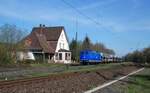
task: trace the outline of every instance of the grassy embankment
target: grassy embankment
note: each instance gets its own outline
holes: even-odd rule
[[[134,75],[130,77],[131,83],[128,83],[126,88],[125,89],[126,92],[124,93],[150,93],[150,68],[145,68],[143,71],[138,74]]]
[[[72,66],[68,66],[67,68],[67,65],[61,64],[31,64],[31,67],[41,68],[43,68],[41,67],[46,68],[44,67],[54,70],[55,68],[55,71],[52,71],[51,73],[47,72],[49,73],[39,73],[41,72],[37,73],[33,73],[32,76],[33,77],[42,76],[46,76],[52,74],[69,73],[67,72],[77,72],[90,71],[94,71],[99,69],[103,69],[114,68],[119,67],[123,65],[128,65],[133,63],[127,62],[123,62],[125,63],[114,63],[104,64],[90,65],[86,65]],[[57,72],[56,70],[57,68],[58,70]]]
[[[133,63],[129,63],[125,62],[123,63],[113,63],[105,64],[89,65],[75,65],[77,66],[72,65],[68,65],[68,66],[64,64],[45,64],[47,63],[41,64],[29,64],[28,67],[23,68],[22,67],[20,71],[23,70],[28,70],[28,72],[32,71],[30,72],[32,73],[22,74],[18,76],[6,76],[0,77],[0,80],[5,80],[7,78],[9,80],[23,78],[29,78],[33,77],[46,76],[54,74],[60,74],[72,72],[79,72],[90,71],[94,71],[100,69],[106,69],[120,67],[123,65],[128,65]]]

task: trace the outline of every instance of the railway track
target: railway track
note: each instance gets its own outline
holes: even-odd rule
[[[54,87],[56,87],[58,87],[56,85],[58,84],[59,87],[60,82],[58,81],[65,80],[72,77],[77,76],[80,74],[78,73],[66,73],[64,74],[56,74],[48,76],[35,77],[31,78],[20,79],[14,80],[10,80],[0,81],[0,93],[49,93],[49,91],[56,91],[56,90],[53,90]],[[60,90],[57,88],[57,91],[58,91]],[[53,88],[51,85],[53,85],[54,84]],[[52,93],[56,93],[56,92],[52,92]],[[62,85],[61,87],[63,87]],[[59,92],[57,93],[61,93]]]
[[[20,85],[25,84],[34,82],[35,84],[35,82],[38,83],[44,81],[42,80],[47,80],[51,78],[47,77],[34,77],[32,78],[20,79],[14,80],[10,80],[0,81],[0,88],[6,86],[12,85],[16,85],[17,83],[17,85],[22,84]]]
[[[66,78],[70,76],[70,75],[74,75],[74,74],[70,72],[71,73],[65,73],[65,75],[63,74],[56,74],[48,76],[46,76],[35,77],[29,78],[20,79],[12,80],[6,80],[0,81],[0,90],[1,88],[2,87],[12,85],[16,85],[17,83],[17,85],[21,84],[22,86],[22,84],[35,83],[39,83],[45,81],[56,80],[60,78]]]

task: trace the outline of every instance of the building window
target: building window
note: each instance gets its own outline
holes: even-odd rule
[[[59,46],[61,50],[61,43],[59,43]]]
[[[55,59],[58,60],[58,53],[55,54]]]
[[[64,35],[63,37],[63,34],[61,36],[63,40]]]
[[[68,60],[72,59],[71,58],[71,54],[69,52],[68,54]]]
[[[62,53],[59,53],[59,60],[62,60]]]
[[[64,42],[63,44],[63,50],[64,48]]]
[[[67,57],[68,53],[65,53],[65,60],[69,59],[68,58],[68,55]]]
[[[71,58],[70,57],[70,53],[65,53],[65,60],[70,60]]]

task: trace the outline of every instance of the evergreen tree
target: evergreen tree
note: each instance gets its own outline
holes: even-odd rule
[[[88,36],[86,36],[83,42],[82,47],[83,50],[91,50],[92,49],[92,45],[91,41]]]

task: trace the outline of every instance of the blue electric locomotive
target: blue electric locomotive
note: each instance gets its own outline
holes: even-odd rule
[[[102,60],[102,55],[98,52],[90,50],[84,50],[80,52],[80,63],[83,64],[89,64],[98,63],[102,62],[103,58]]]

